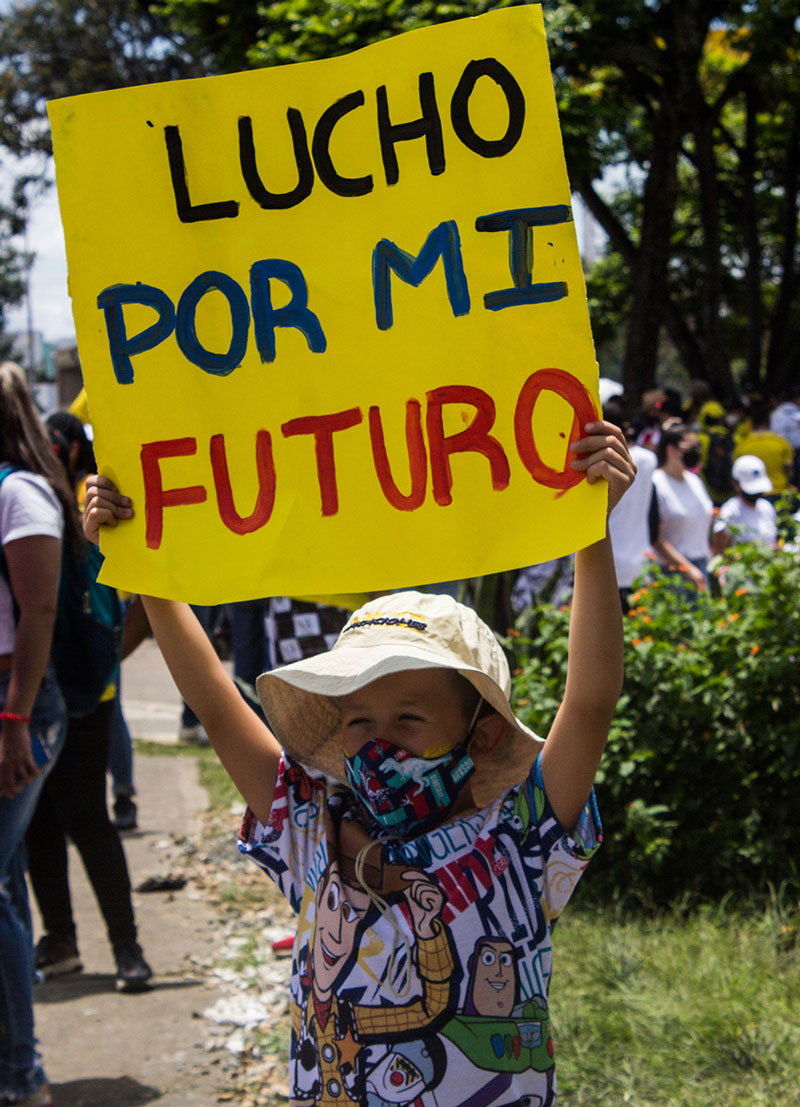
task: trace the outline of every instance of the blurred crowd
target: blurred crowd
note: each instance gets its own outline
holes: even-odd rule
[[[800,382],[780,397],[746,390],[734,404],[723,404],[705,381],[693,381],[685,393],[670,388],[649,390],[632,402],[612,380],[600,381],[604,417],[624,429],[638,472],[634,486],[611,515],[610,524],[620,593],[625,610],[633,583],[655,562],[666,572],[679,574],[687,589],[706,587],[715,566],[730,544],[755,541],[766,551],[788,543],[797,545],[800,508]],[[572,585],[572,556],[521,570],[510,597],[516,614],[535,601],[568,602]]]

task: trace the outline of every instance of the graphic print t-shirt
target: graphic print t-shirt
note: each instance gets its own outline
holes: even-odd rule
[[[368,1107],[408,1104],[417,1107],[501,1107],[521,1100],[534,1107],[555,1103],[554,1051],[547,1003],[552,957],[550,931],[602,837],[593,795],[572,838],[564,833],[554,817],[543,788],[539,760],[524,784],[508,791],[489,807],[456,819],[412,841],[378,840],[377,830],[362,826],[362,815],[353,794],[283,757],[270,819],[262,826],[248,810],[242,825],[239,846],[274,879],[299,916],[292,977],[290,1081],[293,1105],[356,1103]]]

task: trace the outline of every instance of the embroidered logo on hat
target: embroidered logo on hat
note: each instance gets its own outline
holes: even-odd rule
[[[345,626],[342,633],[345,634],[350,631],[371,626],[385,627],[390,626],[404,626],[422,633],[427,627],[427,623],[418,618],[391,616],[371,616],[367,618],[356,618]]]

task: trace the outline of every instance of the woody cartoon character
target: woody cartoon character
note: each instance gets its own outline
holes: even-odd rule
[[[357,880],[346,857],[338,860],[329,864],[318,881],[315,896],[315,921],[301,968],[301,984],[307,999],[304,1009],[295,1002],[292,1007],[293,1046],[299,1061],[307,1096],[293,1100],[293,1107],[361,1102],[364,1094],[365,1043],[370,1045],[370,1071],[375,1074],[383,1055],[379,1044],[386,1043],[386,1057],[392,1056],[395,1042],[421,1038],[447,1012],[454,980],[454,963],[447,931],[440,917],[445,895],[423,871],[402,866],[382,866],[383,878],[375,882],[376,869],[372,865],[366,873],[372,895]],[[421,992],[408,1001],[380,1007],[356,1002],[347,998],[347,978],[358,959],[364,933],[379,916],[404,907],[414,938],[411,959]],[[390,955],[386,973],[391,974],[393,959]]]

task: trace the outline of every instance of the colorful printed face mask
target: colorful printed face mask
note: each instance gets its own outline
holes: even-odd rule
[[[383,829],[402,837],[425,833],[450,811],[463,787],[476,767],[464,744],[457,745],[442,756],[426,757],[415,755],[381,739],[370,739],[353,757],[345,757],[345,771],[348,784],[371,816]]]

